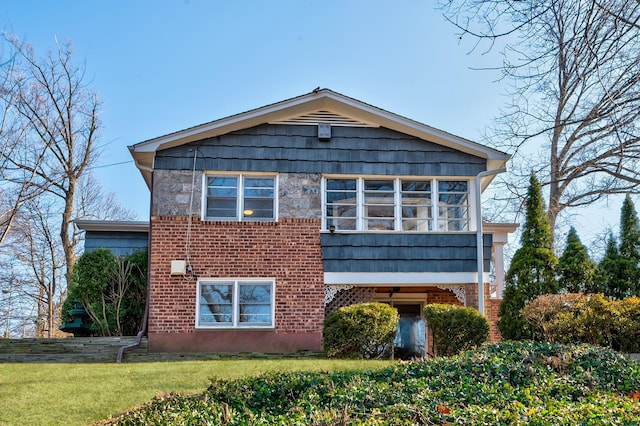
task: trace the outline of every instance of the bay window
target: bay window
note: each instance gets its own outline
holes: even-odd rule
[[[275,283],[271,280],[198,280],[197,326],[203,328],[207,327],[230,328],[273,328],[274,287]]]
[[[324,215],[326,229],[370,231],[441,232],[469,231],[469,182],[464,180],[417,179],[392,178],[325,178]]]
[[[275,209],[276,180],[275,176],[247,175],[206,175],[205,211],[204,216],[207,220],[263,221],[276,220]]]

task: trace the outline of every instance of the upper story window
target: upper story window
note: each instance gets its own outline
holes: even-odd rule
[[[468,193],[468,183],[465,181],[438,181],[438,231],[464,231],[468,230],[469,218]]]
[[[236,328],[269,328],[274,326],[274,290],[275,284],[273,280],[226,280],[199,280],[197,288],[198,293],[197,318],[197,326],[203,328],[207,327]]]
[[[469,182],[464,180],[413,179],[355,178],[326,178],[325,183],[324,215],[326,229],[347,230],[372,231],[376,230],[418,232],[438,231],[443,232],[469,231]]]
[[[248,175],[206,175],[206,184],[205,219],[214,220],[259,221],[271,221],[276,219],[276,176]]]

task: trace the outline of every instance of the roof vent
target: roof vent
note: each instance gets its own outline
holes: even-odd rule
[[[331,124],[329,123],[318,123],[318,139],[321,141],[329,141],[331,138]]]

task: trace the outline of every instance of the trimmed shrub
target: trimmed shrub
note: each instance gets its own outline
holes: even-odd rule
[[[398,326],[399,317],[396,309],[386,304],[380,303],[363,303],[341,308],[329,315],[325,321],[323,334],[324,338],[324,345],[327,356],[337,358],[364,358],[371,359],[389,357]]]
[[[588,294],[574,293],[572,294],[554,294],[544,295],[537,298],[522,309],[522,315],[533,330],[536,339],[554,343],[587,343],[593,345],[608,347],[625,352],[640,352],[640,298],[632,298],[616,301],[605,297],[601,294]]]
[[[126,256],[118,257],[109,250],[104,248],[100,248],[93,251],[84,253],[78,260],[75,266],[67,297],[62,308],[63,321],[68,322],[72,319],[69,314],[74,301],[80,302],[89,315],[93,333],[100,336],[125,335],[135,335],[142,325],[146,300],[147,266],[147,250],[137,251]]]
[[[463,351],[475,348],[480,346],[486,342],[489,336],[489,324],[486,318],[474,309],[460,306],[444,304],[430,304],[425,307],[423,312],[427,325],[432,331],[435,355],[444,356],[448,356],[455,355]]]
[[[628,353],[640,353],[640,298],[636,297],[633,297],[615,302],[617,316],[616,317],[616,333],[613,338],[614,342],[614,348],[617,347],[623,352]]]
[[[522,315],[532,330],[533,340],[552,342],[556,342],[555,329],[551,330],[553,321],[560,313],[566,313],[575,307],[584,299],[584,295],[580,293],[569,293],[567,294],[548,294],[539,296],[522,309]]]

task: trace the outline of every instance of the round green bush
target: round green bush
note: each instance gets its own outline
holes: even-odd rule
[[[77,261],[73,271],[72,281],[69,286],[68,296],[63,305],[62,312],[63,322],[73,321],[70,312],[76,302],[80,302],[89,315],[93,333],[100,336],[123,335],[134,335],[141,329],[145,310],[147,287],[147,250],[140,250],[119,258],[109,250],[104,248],[100,248],[93,251],[84,253]]]
[[[427,326],[432,332],[435,355],[444,356],[448,356],[455,355],[463,351],[479,347],[487,341],[489,334],[489,324],[486,318],[474,309],[460,306],[444,304],[431,304],[424,307],[423,312]]]
[[[324,346],[327,356],[337,358],[361,358],[374,359],[386,357],[390,354],[398,326],[399,317],[396,309],[386,304],[380,303],[363,303],[341,308],[329,315],[325,321],[323,334],[324,338]]]

